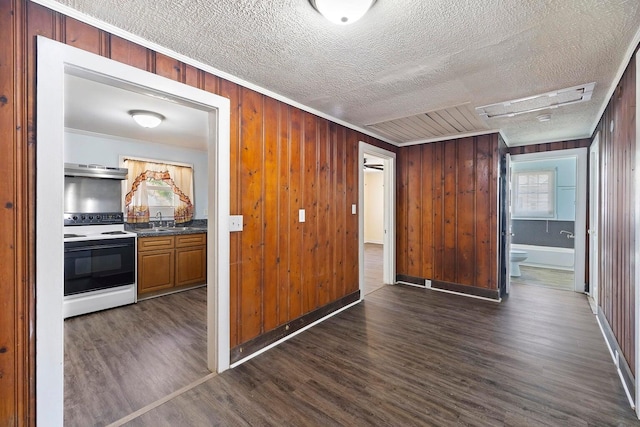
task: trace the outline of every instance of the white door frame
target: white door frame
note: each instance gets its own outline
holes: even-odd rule
[[[505,292],[508,296],[510,292],[511,284],[511,266],[510,255],[512,238],[513,234],[512,229],[512,184],[511,180],[512,174],[511,168],[512,164],[511,154],[507,153],[505,157],[506,166],[505,199],[506,197],[505,216],[506,223],[505,232],[505,254],[506,258],[505,262],[506,274],[506,281]]]
[[[383,160],[384,173],[384,206],[383,221],[384,225],[383,248],[383,284],[395,284],[395,278],[395,174],[396,154],[392,152],[361,141],[360,140],[358,150],[358,212],[360,213],[358,217],[359,263],[359,280],[361,295],[361,299],[364,298],[364,184],[364,173],[363,169],[365,154],[377,157]]]
[[[590,147],[589,172],[589,228],[588,232],[589,240],[589,294],[594,303],[593,312],[597,315],[599,276],[599,264],[600,260],[599,243],[599,186],[600,182],[599,167],[599,140],[600,134],[598,131]]]
[[[587,148],[574,148],[576,149],[559,150],[515,155],[511,156],[512,164],[521,161],[544,160],[559,158],[576,157],[576,207],[581,206],[581,209],[575,209],[574,244],[574,291],[584,293],[585,289],[585,268],[586,246],[586,219],[588,207],[586,202],[587,190],[587,168],[588,152]]]
[[[634,210],[636,222],[635,231],[635,251],[634,255],[635,261],[635,286],[634,290],[635,298],[634,304],[635,306],[635,341],[634,345],[635,349],[635,370],[636,374],[635,389],[635,406],[636,414],[640,419],[640,381],[638,381],[640,369],[640,339],[640,233],[640,198],[637,191],[640,187],[640,115],[638,114],[640,111],[640,90],[636,90],[636,138],[635,167],[635,178],[634,183],[636,187],[635,208]],[[640,88],[640,72],[636,71],[636,88]],[[636,70],[640,70],[640,55],[636,55]]]
[[[63,200],[64,184],[63,163],[65,74],[71,73],[115,86],[161,95],[183,104],[209,112],[209,146],[208,153],[209,175],[208,191],[209,203],[207,274],[208,285],[207,311],[208,369],[219,372],[229,369],[230,346],[229,331],[229,235],[230,105],[227,99],[109,59],[39,36],[37,42],[37,95],[36,244],[36,420],[37,425],[63,426],[64,343],[63,306]]]

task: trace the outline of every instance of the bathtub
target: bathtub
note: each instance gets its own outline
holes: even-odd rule
[[[528,254],[528,258],[524,261],[519,264],[521,265],[574,271],[574,248],[563,248],[517,244],[512,244],[510,249],[526,251]]]

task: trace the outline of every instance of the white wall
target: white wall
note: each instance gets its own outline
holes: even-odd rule
[[[120,168],[119,160],[121,155],[192,164],[194,169],[194,205],[195,219],[206,219],[205,211],[208,205],[207,184],[208,171],[207,166],[207,152],[167,145],[103,135],[78,133],[66,129],[64,141],[64,161],[71,163],[88,163]]]
[[[380,171],[365,170],[364,177],[364,243],[383,243],[384,231],[383,215],[384,209],[384,189],[383,185],[384,179],[384,173]]]

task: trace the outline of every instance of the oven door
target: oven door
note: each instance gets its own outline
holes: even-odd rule
[[[106,289],[135,283],[135,237],[128,237],[119,239],[93,240],[64,242],[64,295],[68,296],[96,290]]]

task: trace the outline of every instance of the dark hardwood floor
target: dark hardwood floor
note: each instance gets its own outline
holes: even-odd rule
[[[64,326],[65,341],[64,426],[90,426],[107,425],[173,392],[210,373],[206,365],[206,287],[147,300],[127,306],[67,319]]]
[[[216,376],[128,422],[132,426],[290,425],[295,426],[381,425],[558,426],[623,426],[640,425],[629,405],[598,327],[584,296],[576,293],[515,284],[509,297],[500,304],[413,287],[385,286],[367,295],[364,302],[335,316],[236,368]],[[130,407],[164,393],[144,378],[172,372],[181,367],[157,363],[150,372],[140,363],[135,378],[128,382],[133,388],[127,395],[144,394],[136,399],[128,397]],[[91,382],[100,381],[109,364],[92,365],[86,361],[88,371],[82,378]],[[83,396],[92,407],[116,406],[117,396]],[[141,345],[127,350],[133,359],[145,359],[156,349]],[[196,297],[187,312],[203,321],[204,304]],[[85,417],[83,425],[102,425],[104,418],[91,422]],[[76,393],[87,393],[77,384]],[[171,348],[182,347],[174,343],[166,343]]]

